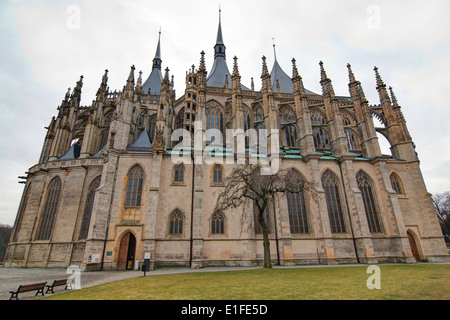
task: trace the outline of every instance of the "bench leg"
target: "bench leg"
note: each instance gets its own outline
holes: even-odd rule
[[[44,296],[44,292],[42,291],[45,289],[39,289],[36,294],[35,296],[37,296],[39,294],[42,296]]]
[[[10,292],[11,294],[11,296],[9,300],[14,300],[12,299],[18,300],[18,293],[16,292]]]

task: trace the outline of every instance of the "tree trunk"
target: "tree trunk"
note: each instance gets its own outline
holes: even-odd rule
[[[264,263],[263,268],[272,268],[271,256],[270,249],[270,244],[267,227],[263,217],[263,213],[264,211],[260,212],[259,211],[258,219],[258,223],[259,221],[262,231],[263,237],[264,257]]]

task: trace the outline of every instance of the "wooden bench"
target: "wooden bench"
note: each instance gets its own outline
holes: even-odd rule
[[[68,279],[64,279],[60,280],[54,280],[53,284],[51,285],[46,285],[47,289],[45,293],[49,293],[49,292],[53,294],[54,292],[54,287],[59,286],[65,285],[65,289],[69,288],[68,287],[68,282],[67,284]]]
[[[20,285],[17,291],[10,291],[11,295],[10,299],[9,300],[15,299],[18,300],[18,294],[20,293],[33,291],[37,290],[36,294],[34,295],[42,294],[40,295],[44,296],[44,292],[43,291],[47,282],[41,282],[43,283],[38,283],[26,285]]]

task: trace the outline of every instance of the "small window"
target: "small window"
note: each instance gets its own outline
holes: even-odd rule
[[[223,169],[221,165],[216,164],[213,169],[213,184],[223,184]]]
[[[180,184],[184,183],[184,166],[183,164],[179,164],[174,167],[174,177],[173,182],[176,184]]]
[[[183,214],[178,210],[174,210],[176,211],[172,212],[169,218],[170,223],[169,228],[169,233],[175,235],[181,235],[183,232]]]
[[[396,193],[400,195],[404,195],[406,193],[404,193],[401,181],[398,175],[394,173],[392,173],[390,177],[392,187]]]
[[[211,224],[211,233],[214,234],[224,234],[224,230],[225,222],[224,214],[222,212],[218,211],[217,213],[216,211],[212,217]]]

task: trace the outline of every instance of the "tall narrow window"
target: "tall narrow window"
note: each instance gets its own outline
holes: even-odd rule
[[[391,183],[391,185],[394,190],[397,194],[403,195],[406,193],[404,193],[401,181],[398,175],[394,173],[392,173],[390,177]]]
[[[330,223],[332,233],[345,233],[346,231],[341,203],[337,178],[330,171],[326,171],[322,177],[322,184],[325,194],[327,205],[328,212]]]
[[[52,233],[53,228],[55,220],[57,210],[60,198],[61,188],[61,181],[59,177],[55,177],[50,183],[47,189],[47,194],[45,204],[38,231],[37,235],[36,240],[49,240]]]
[[[26,209],[31,192],[32,183],[29,183],[26,187],[22,200],[19,207],[16,225],[13,231],[14,232],[12,240],[14,242],[16,242],[19,231],[20,231],[23,219],[24,213]]]
[[[311,120],[314,142],[316,149],[330,149],[329,141],[328,136],[326,129],[326,122],[322,114],[317,110],[316,110],[311,113]]]
[[[222,212],[218,211],[213,214],[211,222],[211,233],[214,234],[224,234],[225,220],[224,215]]]
[[[286,192],[290,225],[290,229],[291,233],[296,233],[300,234],[309,233],[308,225],[307,221],[306,208],[304,196],[304,191],[302,186],[299,187],[297,192]],[[293,170],[292,174],[299,174]],[[299,181],[302,179],[298,179]]]
[[[223,169],[221,165],[217,164],[213,166],[213,184],[217,184],[221,185],[223,182]]]
[[[141,205],[142,190],[143,186],[144,172],[142,168],[138,165],[136,165],[128,171],[128,176],[127,191],[125,205],[127,207],[140,207]]]
[[[359,146],[359,142],[357,134],[351,129],[345,129],[345,133],[347,141],[347,146],[349,151],[355,151],[360,149]]]
[[[174,210],[176,211],[172,212],[169,218],[169,233],[172,234],[182,234],[183,232],[183,214],[178,210]]]
[[[178,184],[183,184],[184,182],[184,165],[182,164],[178,164],[177,166],[176,164],[173,170],[173,183]]]
[[[156,120],[156,114],[150,116],[149,121],[149,130],[148,128],[149,138],[152,144],[155,136]]]
[[[217,136],[216,137],[212,131],[206,131],[207,143],[215,142],[215,144],[219,144],[223,143],[224,123],[223,114],[220,107],[216,102],[212,101],[206,105],[206,120],[207,130],[215,129],[220,131],[221,135]]]
[[[80,240],[83,240],[87,238],[90,223],[93,205],[94,201],[95,193],[98,188],[100,185],[101,177],[97,177],[91,184],[89,188],[83,215],[82,222],[80,230]]]
[[[263,131],[265,128],[265,120],[264,113],[262,108],[258,107],[256,111],[254,125],[255,130],[256,128],[257,134],[257,141],[259,148],[259,152],[265,154],[267,151],[266,133]]]
[[[296,122],[296,118],[294,113],[291,108],[287,107],[280,111],[280,115],[281,127],[284,132],[284,140],[283,145],[290,147],[298,147],[297,134]]]
[[[369,177],[363,172],[359,172],[356,177],[358,186],[361,192],[365,210],[370,232],[373,233],[378,233],[382,232],[382,228],[380,222],[378,211],[373,192],[372,183]]]

